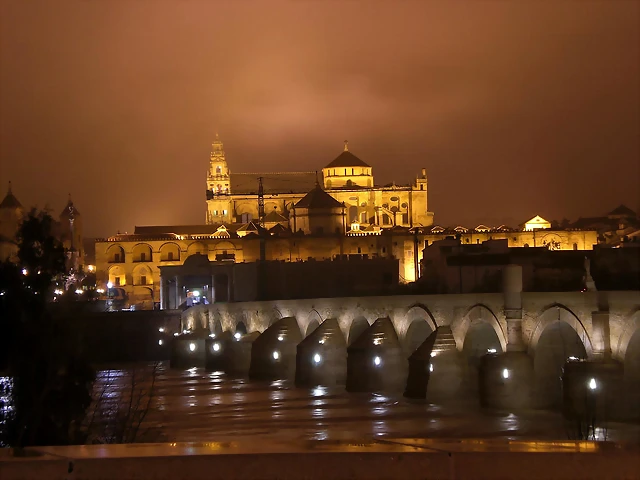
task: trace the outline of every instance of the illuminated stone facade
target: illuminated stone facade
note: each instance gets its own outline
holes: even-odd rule
[[[137,227],[133,235],[119,235],[96,241],[96,264],[99,282],[110,282],[127,296],[130,304],[148,308],[160,300],[160,266],[181,265],[186,258],[196,253],[205,254],[210,261],[254,262],[260,260],[298,261],[332,259],[340,255],[357,255],[371,258],[394,257],[399,260],[399,278],[402,283],[415,281],[420,275],[420,252],[436,240],[457,236],[464,245],[495,239],[507,239],[510,247],[545,246],[550,249],[591,250],[598,240],[597,231],[551,228],[551,223],[537,216],[517,228],[483,226],[447,228],[433,225],[433,214],[428,211],[426,173],[424,169],[410,186],[375,186],[372,167],[351,153],[346,142],[342,153],[320,172],[256,173],[231,173],[222,143],[217,137],[213,143],[207,178],[206,225]],[[264,217],[259,219],[259,183],[263,187]]]
[[[375,186],[372,167],[351,153],[346,142],[342,153],[319,172],[237,173],[232,173],[228,166],[222,142],[217,137],[213,143],[207,179],[207,224],[234,223],[246,223],[252,220],[259,220],[258,201],[259,184],[262,180],[264,195],[265,215],[276,213],[289,220],[292,230],[296,204],[318,184],[338,202],[344,205],[346,224],[357,222],[366,227],[377,226],[381,228],[425,226],[433,225],[433,213],[428,211],[426,170],[422,169],[421,174],[409,185],[397,185]]]

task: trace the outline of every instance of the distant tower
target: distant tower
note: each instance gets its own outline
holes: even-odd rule
[[[226,160],[222,141],[221,141],[217,133],[215,139],[212,144],[207,181],[207,190],[206,194],[208,209],[207,207],[206,222],[208,224],[227,223],[231,221],[230,203],[230,174]]]
[[[69,193],[68,202],[59,217],[61,231],[61,239],[65,248],[67,249],[69,262],[69,269],[76,273],[80,268],[80,266],[83,262],[82,224],[80,213],[75,206]]]

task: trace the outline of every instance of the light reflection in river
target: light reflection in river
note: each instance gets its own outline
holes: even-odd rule
[[[220,372],[207,372],[202,369],[172,370],[163,364],[158,370],[151,407],[145,419],[145,430],[151,433],[144,441],[221,441],[244,436],[261,436],[267,438],[329,440],[353,440],[377,436],[416,437],[540,439],[565,439],[567,434],[559,414],[540,412],[521,416],[512,414],[484,413],[473,401],[457,407],[429,404],[425,402],[408,400],[399,395],[364,394],[350,394],[339,388],[331,387],[298,388],[285,381],[261,382],[229,377]],[[95,391],[103,389],[110,400],[117,401],[129,378],[126,370],[110,370],[101,372]]]

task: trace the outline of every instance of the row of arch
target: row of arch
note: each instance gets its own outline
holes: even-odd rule
[[[209,246],[202,242],[198,241],[194,241],[188,245],[186,251],[181,249],[177,243],[171,242],[164,243],[158,250],[159,256],[159,261],[163,262],[168,261],[181,261],[183,251],[187,257],[196,254],[202,254],[207,255],[209,251]],[[153,249],[148,243],[140,243],[133,246],[130,253],[133,262],[153,262]],[[125,263],[126,255],[125,249],[120,244],[112,244],[106,249],[108,263]],[[214,245],[213,250],[217,252],[222,251],[234,251],[238,248],[230,241],[220,241]]]
[[[540,394],[540,407],[558,406],[561,400],[561,385],[560,380],[564,366],[568,360],[593,358],[592,341],[583,323],[573,311],[561,304],[553,304],[543,309],[527,339],[528,353],[533,358],[536,387]],[[467,366],[470,383],[474,383],[482,357],[488,353],[498,353],[506,351],[506,333],[502,323],[488,305],[478,304],[470,308],[450,325],[458,352]],[[405,317],[394,322],[395,334],[398,338],[407,358],[439,327],[435,319],[426,305],[416,304],[407,309]],[[640,311],[636,310],[631,316],[631,320],[624,335],[627,339],[623,349],[625,377],[634,381],[640,381]],[[245,334],[255,330],[255,319],[247,317],[221,322],[220,316],[213,313],[209,328],[216,333],[226,329]],[[349,346],[374,323],[361,315],[346,321],[338,320],[346,342]],[[326,320],[317,310],[311,309],[302,322],[298,320],[302,335],[305,339]],[[275,308],[267,324],[271,325],[284,316]],[[187,328],[195,327],[193,321]]]

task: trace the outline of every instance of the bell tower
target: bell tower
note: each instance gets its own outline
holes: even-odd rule
[[[211,224],[226,223],[230,222],[231,217],[230,184],[230,174],[226,160],[223,144],[216,132],[215,139],[212,144],[207,181],[207,206],[206,223]]]

